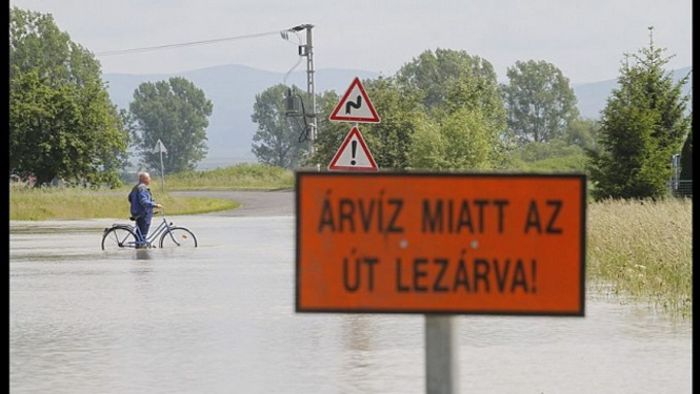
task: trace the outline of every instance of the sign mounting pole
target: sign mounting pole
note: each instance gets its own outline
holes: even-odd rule
[[[426,393],[431,394],[450,394],[458,392],[458,378],[459,374],[458,361],[458,342],[456,338],[456,331],[457,321],[455,317],[450,315],[435,315],[425,314],[425,355],[426,377]]]

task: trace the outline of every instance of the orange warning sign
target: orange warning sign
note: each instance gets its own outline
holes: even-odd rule
[[[585,175],[573,174],[341,173],[296,172],[296,222],[297,239],[296,272],[296,312],[435,313],[584,316],[586,185]]]

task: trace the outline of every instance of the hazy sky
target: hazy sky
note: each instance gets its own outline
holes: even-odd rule
[[[68,32],[73,40],[96,52],[209,39],[280,30],[304,23],[313,24],[317,68],[340,68],[363,69],[390,75],[425,49],[446,48],[461,49],[489,60],[495,67],[500,80],[505,80],[505,70],[517,60],[540,59],[555,63],[575,84],[615,78],[624,52],[633,52],[648,43],[648,26],[655,26],[655,42],[677,56],[669,63],[669,68],[679,68],[691,65],[691,0],[542,0],[422,1],[352,0],[330,1],[290,0],[102,0],[12,0],[11,4],[30,10],[51,13],[61,29]],[[163,50],[149,53],[99,57],[105,73],[169,73],[226,64],[241,64],[262,69],[285,72],[297,62],[297,49],[278,35],[195,47]]]

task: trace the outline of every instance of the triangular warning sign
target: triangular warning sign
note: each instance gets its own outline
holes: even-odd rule
[[[365,90],[358,77],[355,78],[338,104],[332,112],[329,118],[332,121],[343,121],[363,123],[379,123],[380,119]]]
[[[378,167],[370,152],[362,135],[357,127],[353,127],[345,137],[340,147],[331,161],[328,167],[329,170],[371,171],[378,171]]]

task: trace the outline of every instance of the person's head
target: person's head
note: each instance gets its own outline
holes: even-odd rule
[[[139,183],[142,183],[146,185],[149,185],[151,180],[150,176],[148,172],[139,172],[138,175]]]

